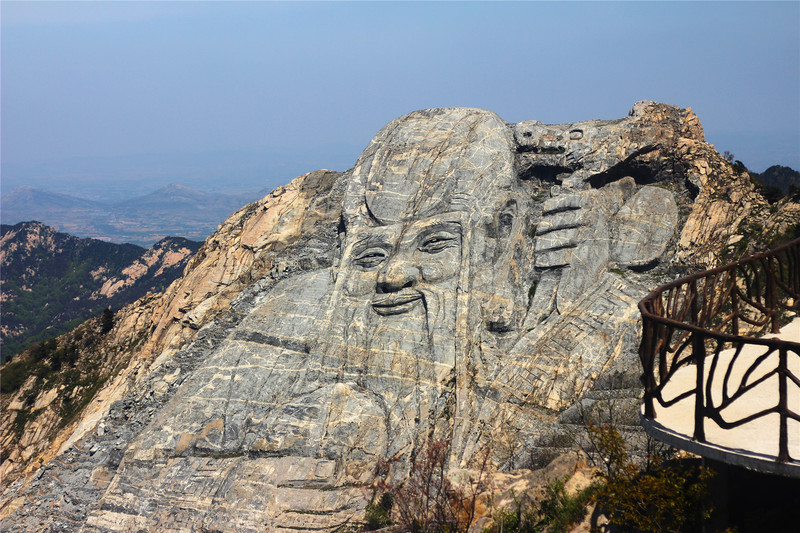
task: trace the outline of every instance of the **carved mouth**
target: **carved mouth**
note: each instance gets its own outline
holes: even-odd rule
[[[381,295],[372,299],[372,305],[375,312],[382,316],[400,314],[410,311],[422,298],[422,294],[414,290],[405,289],[399,292],[386,295]]]

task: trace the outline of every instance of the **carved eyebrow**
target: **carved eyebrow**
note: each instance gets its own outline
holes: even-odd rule
[[[457,233],[461,236],[461,226],[460,222],[452,221],[444,221],[442,222],[438,222],[429,226],[422,228],[417,234],[417,239],[421,236],[427,235],[434,232],[441,231],[448,231],[452,232]]]
[[[384,235],[376,235],[372,234],[374,235],[369,235],[357,241],[354,245],[354,250],[361,250],[367,247],[372,246],[378,246],[387,249],[391,247],[387,242],[387,237]]]

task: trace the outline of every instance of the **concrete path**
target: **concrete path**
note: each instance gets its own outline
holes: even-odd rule
[[[791,459],[788,463],[778,463],[779,414],[775,413],[757,419],[732,429],[723,429],[710,419],[705,420],[705,444],[692,440],[694,429],[694,396],[666,408],[655,403],[655,420],[642,419],[642,424],[650,435],[673,446],[710,458],[758,470],[800,478],[800,422],[788,420],[788,446]],[[734,349],[720,352],[712,388],[712,399],[717,406],[722,399],[722,385],[727,369],[733,364],[728,382],[728,395],[732,394],[742,382],[743,375],[756,359],[767,352],[766,346],[747,345],[733,362]],[[738,420],[778,404],[778,377],[774,375],[743,395],[722,411],[723,418],[730,422]],[[696,386],[696,366],[685,366],[676,373],[665,387],[663,397],[668,400]],[[800,344],[800,317],[797,317],[776,335],[764,335],[765,339],[775,337]],[[777,367],[779,353],[775,352],[760,363],[757,370],[746,381],[752,383]],[[789,381],[787,389],[789,409],[800,414],[800,387]],[[788,368],[793,375],[800,378],[800,350],[788,352]],[[707,381],[713,356],[708,356],[704,366],[704,383]]]

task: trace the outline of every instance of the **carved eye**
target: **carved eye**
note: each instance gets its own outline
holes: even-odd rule
[[[381,264],[386,258],[388,254],[383,248],[373,247],[359,252],[353,262],[361,268],[372,268]]]
[[[445,231],[439,231],[424,237],[419,248],[421,252],[430,253],[437,253],[442,251],[445,249],[458,244],[458,235]]]

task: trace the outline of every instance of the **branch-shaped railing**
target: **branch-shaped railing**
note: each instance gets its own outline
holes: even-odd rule
[[[667,408],[686,398],[694,397],[694,441],[705,442],[705,421],[710,418],[722,429],[731,429],[775,413],[779,419],[779,437],[778,462],[789,462],[789,420],[800,421],[800,413],[788,407],[789,387],[800,387],[800,376],[789,368],[800,364],[800,344],[773,338],[758,338],[763,333],[777,333],[783,321],[800,308],[800,238],[784,246],[728,265],[680,279],[657,288],[639,303],[643,321],[643,333],[639,357],[643,366],[644,416],[650,419],[657,418],[656,403]],[[772,379],[766,386],[773,386],[776,377],[778,390],[778,403],[750,415],[734,419],[726,409],[736,402],[748,402],[748,392]],[[665,390],[676,373],[688,366],[696,366],[696,379],[692,388],[683,391]],[[760,345],[764,351],[742,371],[731,372],[745,345]],[[732,359],[722,361],[720,354],[726,348],[733,349]]]

